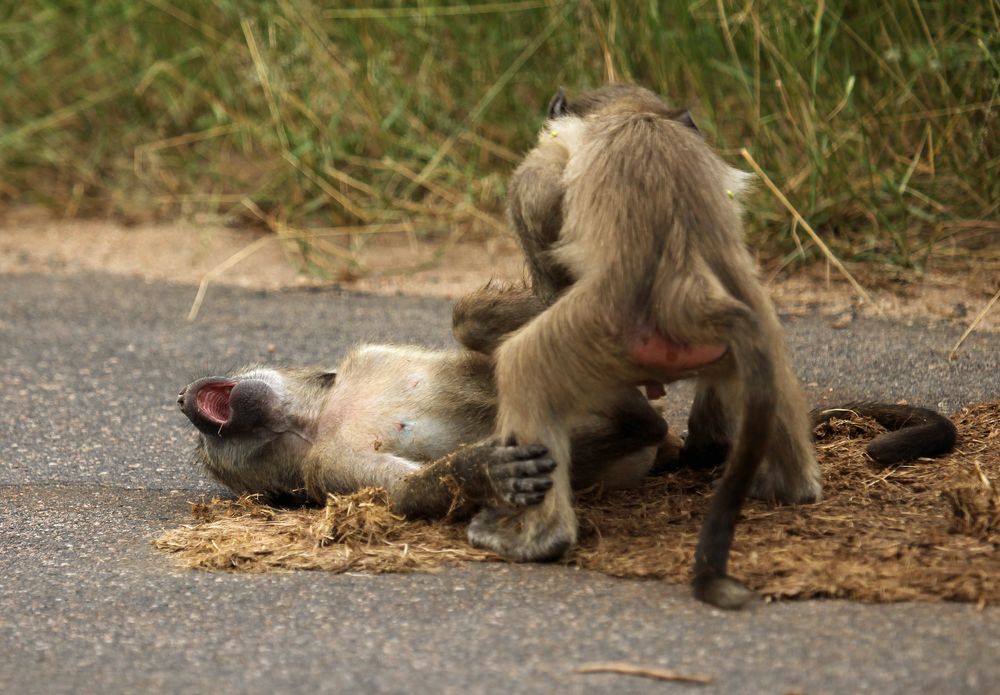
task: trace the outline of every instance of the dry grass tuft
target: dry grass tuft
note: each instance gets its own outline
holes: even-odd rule
[[[825,500],[809,507],[778,507],[755,501],[747,505],[732,555],[731,572],[770,598],[838,597],[877,602],[954,600],[984,603],[1000,601],[1000,401],[967,408],[953,418],[959,431],[958,448],[948,457],[887,468],[874,468],[863,449],[874,429],[863,421],[834,422],[816,445],[825,476]],[[381,572],[427,571],[455,561],[493,561],[495,556],[468,546],[463,525],[455,523],[407,521],[389,513],[383,491],[365,490],[355,494],[330,498],[324,509],[279,510],[257,504],[251,498],[194,505],[195,523],[165,533],[153,544],[176,555],[186,566],[206,569],[257,572],[294,569]],[[696,539],[711,488],[712,473],[684,471],[649,480],[641,489],[608,494],[595,489],[579,496],[580,546],[567,560],[568,564],[616,576],[686,582]]]
[[[213,499],[210,503],[194,503],[191,509],[196,522],[165,533],[153,542],[158,549],[178,554],[185,565],[202,569],[259,572],[279,570],[319,570],[336,572],[359,571],[372,573],[426,571],[452,561],[497,559],[490,553],[473,549],[466,543],[464,528],[456,524],[406,520],[388,510],[386,493],[382,489],[369,488],[350,495],[330,496],[324,508],[279,509],[260,504],[250,495],[232,500]]]

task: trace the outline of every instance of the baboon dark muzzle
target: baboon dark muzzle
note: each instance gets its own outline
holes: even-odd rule
[[[181,391],[177,401],[180,409],[198,430],[206,434],[220,437],[248,432],[263,423],[265,414],[275,396],[272,388],[264,382],[256,379],[235,380],[223,377],[206,377],[190,384]]]

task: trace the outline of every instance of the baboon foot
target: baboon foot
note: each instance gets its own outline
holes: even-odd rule
[[[699,470],[710,469],[725,463],[731,447],[728,441],[722,441],[714,442],[710,441],[694,442],[690,438],[684,442],[678,456],[678,467]]]
[[[475,547],[492,550],[506,559],[519,562],[541,562],[559,560],[576,542],[576,520],[571,508],[568,514],[545,508],[551,504],[541,506],[518,510],[502,510],[494,508],[483,508],[471,521],[468,530],[468,540]]]
[[[798,470],[780,469],[764,464],[754,479],[749,494],[754,498],[784,504],[809,504],[817,502],[822,498],[822,483],[818,465],[813,461],[810,465]]]
[[[725,610],[738,610],[758,597],[756,593],[728,575],[704,574],[694,578],[692,585],[694,596],[701,601]]]

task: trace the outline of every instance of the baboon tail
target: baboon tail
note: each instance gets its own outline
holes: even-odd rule
[[[855,402],[836,408],[812,410],[810,417],[814,427],[834,417],[853,414],[864,417],[870,417],[889,431],[874,438],[866,448],[867,453],[879,464],[888,465],[924,457],[935,457],[949,452],[954,446],[957,436],[956,428],[950,420],[935,410],[914,406],[868,402]]]
[[[723,323],[729,326],[726,337],[736,363],[739,378],[742,383],[742,404],[739,428],[724,474],[714,494],[701,531],[695,557],[693,584],[694,593],[698,599],[722,608],[734,609],[739,608],[754,597],[754,593],[727,575],[727,564],[737,519],[754,477],[764,456],[775,425],[776,394],[775,371],[772,355],[757,317],[747,306],[732,302],[727,309],[728,317]]]

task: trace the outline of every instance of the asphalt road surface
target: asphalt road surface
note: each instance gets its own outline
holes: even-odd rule
[[[179,691],[473,693],[481,692],[930,693],[1000,693],[1000,609],[954,604],[868,605],[844,601],[779,602],[729,614],[694,602],[685,586],[616,579],[557,566],[474,565],[423,575],[354,576],[302,573],[244,576],[181,570],[148,543],[158,532],[188,520],[188,502],[223,492],[193,466],[191,429],[174,404],[178,389],[192,379],[243,363],[334,363],[351,345],[368,340],[450,346],[450,307],[443,300],[383,298],[328,291],[255,292],[213,287],[196,323],[184,321],[195,288],[93,274],[70,276],[0,274],[0,693]],[[1000,335],[973,334],[957,363],[946,363],[943,354],[961,331],[961,326],[861,319],[838,331],[817,315],[786,322],[795,363],[813,402],[865,398],[906,399],[954,411],[963,405],[1000,397]],[[591,661],[619,661],[711,675],[716,681],[704,687],[623,676],[574,674],[574,667]],[[679,404],[671,422],[680,423],[687,389],[672,389]]]

